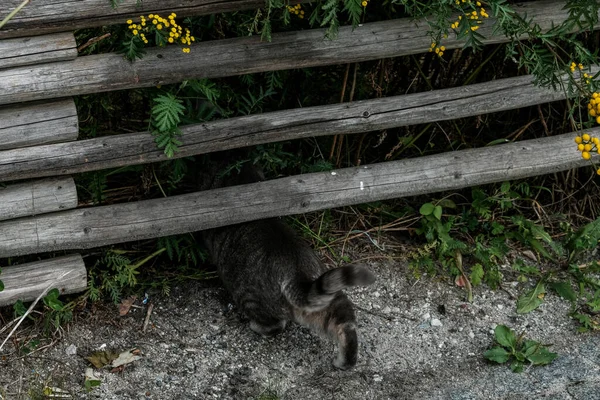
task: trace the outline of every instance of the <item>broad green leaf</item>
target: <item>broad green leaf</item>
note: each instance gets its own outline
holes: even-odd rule
[[[546,292],[545,287],[541,280],[536,286],[536,287],[520,297],[517,301],[517,313],[524,314],[532,311],[541,305],[543,301],[543,296]]]
[[[509,328],[503,325],[497,325],[495,329],[495,337],[497,342],[501,345],[507,348],[514,350],[516,346],[516,337],[513,331]]]
[[[484,357],[489,360],[492,361],[499,363],[503,363],[507,362],[510,356],[510,353],[505,350],[504,348],[497,346],[489,350],[484,353]]]
[[[442,207],[438,205],[439,206],[435,206],[433,213],[434,217],[438,219],[439,220],[441,220],[442,214]]]
[[[504,193],[508,193],[510,189],[510,182],[506,181],[502,183],[501,188],[501,192]]]
[[[470,277],[470,281],[473,286],[477,286],[481,284],[482,278],[484,277],[484,273],[482,265],[478,263],[474,265],[471,271]]]
[[[548,350],[548,348],[542,345],[536,346],[536,351],[532,354],[527,356],[527,360],[531,362],[534,365],[544,365],[548,364],[558,357],[558,353],[553,353]]]
[[[4,290],[5,287],[3,282],[4,281],[0,280],[0,292]]]
[[[570,301],[574,301],[577,299],[577,295],[573,290],[568,282],[551,282],[550,287],[561,297],[566,300]]]
[[[432,203],[426,203],[421,206],[419,213],[424,216],[431,215],[433,212],[435,207],[434,206]]]

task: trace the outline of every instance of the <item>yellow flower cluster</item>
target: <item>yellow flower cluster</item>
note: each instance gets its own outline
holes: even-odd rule
[[[570,65],[570,69],[572,73],[575,72],[576,69],[583,70],[584,68],[584,67],[581,63],[577,64],[574,62],[573,61]]]
[[[301,4],[297,4],[294,6],[287,6],[289,13],[294,14],[298,16],[298,18],[303,19],[305,14],[304,10],[301,9]]]
[[[184,32],[184,28],[175,22],[176,14],[172,12],[166,19],[157,14],[149,14],[146,18],[144,15],[140,16],[140,20],[138,24],[131,20],[128,20],[129,28],[134,36],[138,36],[145,44],[149,44],[145,34],[158,31],[160,36],[168,43],[174,43],[178,42],[184,45],[191,45],[191,43],[195,41],[195,37],[191,35],[190,29],[185,28],[185,35]],[[185,53],[190,53],[190,48],[185,47],[181,50]],[[160,46],[164,45],[164,42],[159,42],[158,45]]]
[[[589,115],[596,118],[596,122],[600,125],[600,94],[596,92],[592,93],[592,97],[589,101],[587,105]]]
[[[445,50],[446,50],[445,46],[437,46],[435,42],[433,42],[430,47],[429,50],[429,52],[435,52],[439,57],[443,56]]]
[[[140,39],[146,44],[148,44],[148,41],[143,31],[141,30],[147,31],[146,26],[146,20],[144,16],[140,16],[140,23],[138,24],[134,24],[132,20],[127,20],[127,24],[129,24],[128,28],[129,28],[134,36],[138,36],[139,34]]]
[[[465,17],[471,20],[475,20],[480,25],[483,21],[479,18],[489,18],[489,14],[487,13],[485,9],[479,1],[476,1],[475,4],[480,10],[473,10],[465,14]],[[458,20],[451,24],[451,29],[457,29],[459,26],[463,16],[458,16]],[[460,6],[463,2],[468,5],[472,5],[471,0],[455,0],[456,5]],[[479,25],[475,25],[470,27],[471,31],[475,31],[479,29]]]
[[[595,152],[600,154],[600,139],[596,137],[592,137],[590,134],[585,133],[580,136],[577,136],[574,140],[577,145],[577,149],[581,152],[582,158],[586,160],[591,160],[591,153]],[[600,175],[600,169],[598,169],[596,174]]]

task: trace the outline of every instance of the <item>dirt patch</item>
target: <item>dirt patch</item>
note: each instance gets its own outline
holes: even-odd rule
[[[281,335],[265,340],[249,330],[229,303],[229,297],[217,282],[194,283],[175,289],[170,297],[152,298],[154,309],[147,333],[141,332],[146,309],[135,309],[126,317],[118,317],[117,308],[80,317],[69,329],[60,343],[26,357],[16,358],[9,345],[0,364],[0,394],[4,389],[7,398],[28,398],[24,394],[47,385],[67,389],[74,398],[112,399],[429,399],[600,399],[600,337],[596,334],[579,334],[573,321],[567,316],[569,304],[550,294],[538,310],[523,316],[515,314],[515,301],[506,291],[477,289],[473,304],[466,303],[461,289],[444,282],[426,279],[414,281],[404,263],[386,262],[370,264],[379,279],[375,285],[350,291],[349,296],[356,304],[361,339],[358,367],[348,372],[336,371],[331,364],[334,354],[333,344],[296,325],[290,325]],[[537,340],[553,344],[552,349],[560,355],[551,365],[528,369],[522,374],[513,374],[507,366],[486,363],[481,354],[492,345],[495,324],[504,324]],[[114,350],[141,349],[143,357],[116,374],[101,370],[102,384],[87,395],[83,388],[83,373],[89,364],[83,357],[101,347]],[[77,354],[67,355],[67,348],[75,350]]]

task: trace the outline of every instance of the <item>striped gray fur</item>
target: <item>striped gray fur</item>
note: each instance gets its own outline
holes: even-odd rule
[[[276,334],[285,328],[287,321],[293,321],[309,327],[321,335],[331,338],[337,344],[338,353],[332,364],[338,368],[347,370],[356,364],[358,349],[355,314],[353,304],[342,291],[346,287],[371,285],[375,280],[374,275],[364,267],[352,265],[330,270],[325,266],[309,245],[295,234],[293,230],[279,219],[268,219],[205,231],[203,235],[204,242],[223,282],[239,309],[251,320],[250,329],[264,336]],[[232,184],[245,183],[261,179],[261,173],[253,168],[245,167],[241,174],[232,178],[213,180],[209,187],[227,186]]]

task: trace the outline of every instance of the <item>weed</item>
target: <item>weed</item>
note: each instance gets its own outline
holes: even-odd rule
[[[525,364],[529,364],[534,366],[550,364],[559,355],[548,350],[549,345],[544,345],[536,341],[524,339],[524,333],[517,337],[511,329],[503,325],[498,325],[495,329],[495,340],[498,345],[485,352],[484,355],[486,359],[502,364],[511,361],[510,367],[513,372],[522,372]]]

